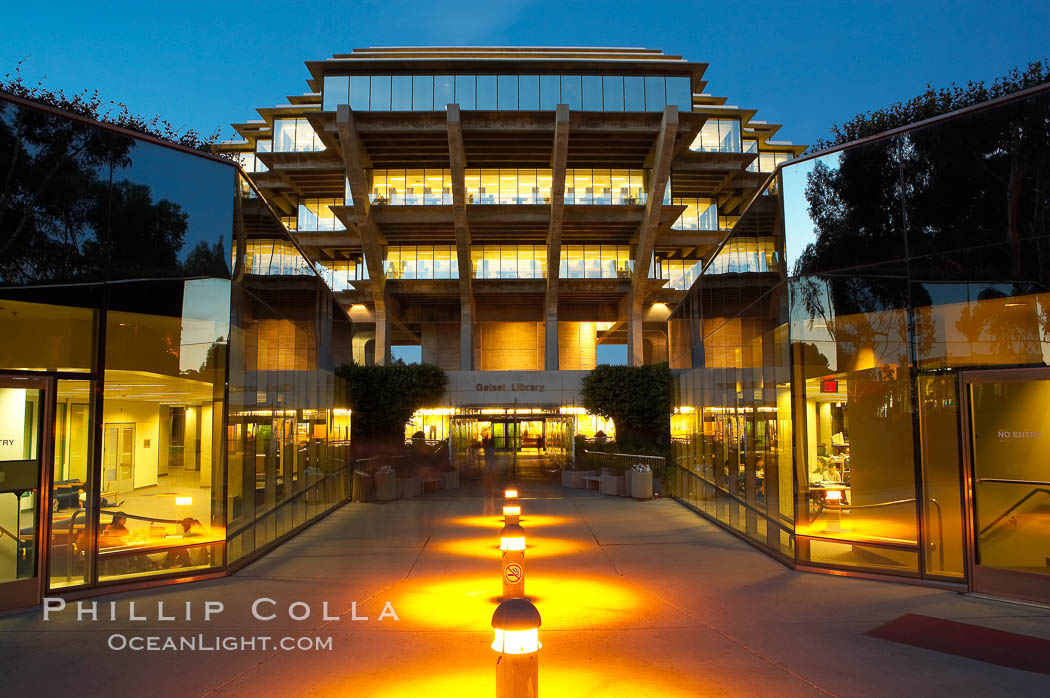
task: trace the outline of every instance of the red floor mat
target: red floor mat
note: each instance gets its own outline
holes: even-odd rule
[[[864,634],[872,637],[965,657],[1007,667],[1050,675],[1050,640],[998,630],[980,626],[916,614],[907,614]]]

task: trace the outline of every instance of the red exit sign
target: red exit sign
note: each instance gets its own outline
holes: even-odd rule
[[[821,383],[821,393],[838,393],[838,380],[831,378],[824,378]]]

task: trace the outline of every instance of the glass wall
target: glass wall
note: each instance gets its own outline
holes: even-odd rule
[[[624,245],[563,245],[559,273],[561,278],[598,278],[619,279],[630,278],[633,271],[633,260],[631,256],[631,247]]]
[[[648,179],[645,170],[566,169],[566,175],[564,201],[566,205],[576,204],[595,205],[623,204],[630,205],[646,203]],[[671,186],[666,186],[665,203],[670,203],[670,194]]]
[[[782,207],[779,219],[757,213],[769,205],[752,206],[733,230],[747,232],[728,240],[671,318],[675,360],[693,368],[677,378],[675,431],[685,471],[678,496],[777,554],[785,550],[750,533],[726,498],[748,511],[745,456],[758,424],[733,421],[754,395],[756,411],[776,415],[779,476],[794,470],[794,560],[797,564],[982,584],[967,575],[968,564],[996,567],[999,574],[1042,574],[1017,562],[1016,550],[1050,543],[1037,526],[1036,484],[1047,481],[1044,463],[1030,450],[1009,448],[986,436],[1017,403],[1038,415],[1042,387],[1050,361],[1047,271],[1050,267],[1050,173],[1032,164],[1050,159],[1050,143],[1040,125],[1050,119],[1050,88],[948,117],[902,133],[781,165],[774,190]],[[775,355],[757,360],[767,341],[756,342],[748,323],[769,323]],[[744,493],[736,492],[721,464],[727,454],[731,463],[744,462]],[[1009,515],[1017,522],[1013,548],[996,522]],[[748,383],[748,365],[762,369],[762,389]],[[964,467],[968,451],[984,470],[968,475]],[[745,286],[725,272],[755,271]],[[718,455],[704,462],[709,442]],[[966,509],[977,512],[968,531]]]
[[[521,205],[550,204],[552,170],[511,168],[471,169],[465,169],[466,203],[478,205],[514,204]],[[568,169],[566,173],[564,204],[608,205],[615,204],[625,205],[644,204],[647,198],[647,179],[645,170]],[[452,205],[451,171],[447,169],[388,170],[372,170],[371,201],[388,205]],[[670,187],[666,187],[665,203],[671,203]]]
[[[655,260],[655,266],[652,277],[669,280],[665,288],[680,290],[688,290],[696,279],[700,272],[700,267],[702,260],[690,259],[666,259],[656,255]]]
[[[321,262],[314,262],[318,272],[332,291],[337,292],[345,291],[354,289],[353,282],[369,279],[367,266],[361,257],[342,260],[328,260]]]
[[[388,246],[383,268],[388,279],[459,279],[458,259],[455,245],[420,245],[418,246]]]
[[[672,204],[686,206],[685,210],[672,226],[673,229],[686,230],[719,230],[719,218],[716,200],[700,198],[683,198],[677,197],[672,200]]]
[[[734,237],[727,241],[714,258],[704,273],[709,275],[736,273],[761,273],[778,271],[780,267],[779,262],[780,257],[774,237]]]
[[[293,244],[283,239],[252,239],[246,241],[244,262],[246,273],[262,275],[311,276],[315,274],[313,267]]]
[[[462,75],[324,76],[323,110],[332,111],[342,104],[349,104],[355,111],[441,111],[449,104],[456,103],[464,110],[554,110],[558,104],[568,104],[570,109],[588,111],[662,111],[665,105],[674,104],[681,111],[692,111],[692,93],[689,78],[673,76],[551,75]]]
[[[390,205],[449,205],[453,204],[451,191],[452,183],[450,169],[415,169],[413,170],[371,170],[372,186],[369,198],[372,202]]]
[[[468,204],[550,204],[552,174],[549,169],[525,169],[502,168],[498,169],[465,169],[466,200]]]
[[[279,118],[274,120],[273,133],[273,152],[309,152],[325,150],[324,145],[306,118]]]
[[[336,357],[351,356],[349,320],[270,209],[228,161],[143,141],[125,132],[37,110],[30,104],[0,99],[0,129],[20,151],[17,162],[2,150],[0,162],[21,194],[7,202],[7,221],[33,220],[24,242],[0,263],[0,333],[0,371],[32,371],[52,380],[54,415],[35,410],[36,428],[53,429],[54,449],[42,462],[52,469],[52,487],[44,494],[52,530],[46,565],[51,589],[164,577],[184,578],[222,568],[345,501],[348,424],[344,390],[333,377]],[[255,428],[244,415],[260,409],[295,414],[282,427],[299,449],[281,459],[258,459],[242,440]],[[228,555],[227,540],[236,544],[236,555]],[[40,178],[46,170],[61,176]]]
[[[344,206],[343,199],[332,198],[324,199],[300,199],[298,207],[298,215],[294,226],[295,230],[304,232],[345,230],[345,226],[330,208],[334,206]]]
[[[547,249],[545,245],[511,245],[476,245],[471,248],[473,277],[481,279],[535,279],[546,278],[547,262]],[[455,249],[451,252],[455,263]]]
[[[690,150],[709,152],[742,152],[740,119],[716,118],[708,118],[702,127],[700,132],[690,146]]]

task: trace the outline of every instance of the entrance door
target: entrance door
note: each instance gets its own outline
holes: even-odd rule
[[[104,500],[107,494],[129,492],[134,489],[134,458],[135,428],[134,424],[106,424],[104,428],[103,469],[103,489],[102,493]]]
[[[40,550],[42,514],[41,498],[44,471],[42,454],[46,452],[44,423],[49,421],[47,396],[49,382],[45,379],[26,379],[0,377],[0,611],[32,606],[40,602]]]
[[[973,497],[972,520],[972,588],[979,592],[1050,603],[1050,371],[1043,370],[992,371],[964,378],[969,405],[969,449]]]
[[[516,421],[511,422],[492,422],[493,431],[494,447],[497,450],[510,450],[515,451],[521,449],[520,432],[520,423]]]

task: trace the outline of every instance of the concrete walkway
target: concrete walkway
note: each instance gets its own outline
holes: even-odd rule
[[[43,623],[40,611],[0,618],[0,681],[4,695],[282,696],[493,696],[494,655],[489,620],[500,591],[497,534],[501,524],[493,498],[436,494],[387,504],[349,504],[233,577],[101,598],[99,621],[76,621],[75,603]],[[540,685],[543,696],[846,696],[1045,696],[1050,694],[1050,677],[866,637],[865,632],[909,612],[959,620],[1050,639],[1049,610],[967,597],[945,591],[791,571],[670,500],[642,502],[559,489],[538,477],[523,479],[523,523],[529,534],[525,586],[543,615]],[[166,638],[236,636],[331,638],[331,650],[141,651],[107,649],[113,634]],[[270,622],[253,619],[250,604],[261,596],[277,601],[275,608],[265,601],[259,610],[279,614]],[[304,621],[290,620],[285,609],[296,600],[310,604],[312,615]],[[206,623],[202,618],[205,601],[223,601],[226,609]],[[179,618],[174,621],[157,621],[157,601]],[[401,620],[377,619],[388,601]],[[150,620],[129,621],[128,601]],[[117,621],[108,621],[110,600],[116,601]],[[321,618],[325,601],[336,621]],[[182,618],[190,601],[192,619]]]

